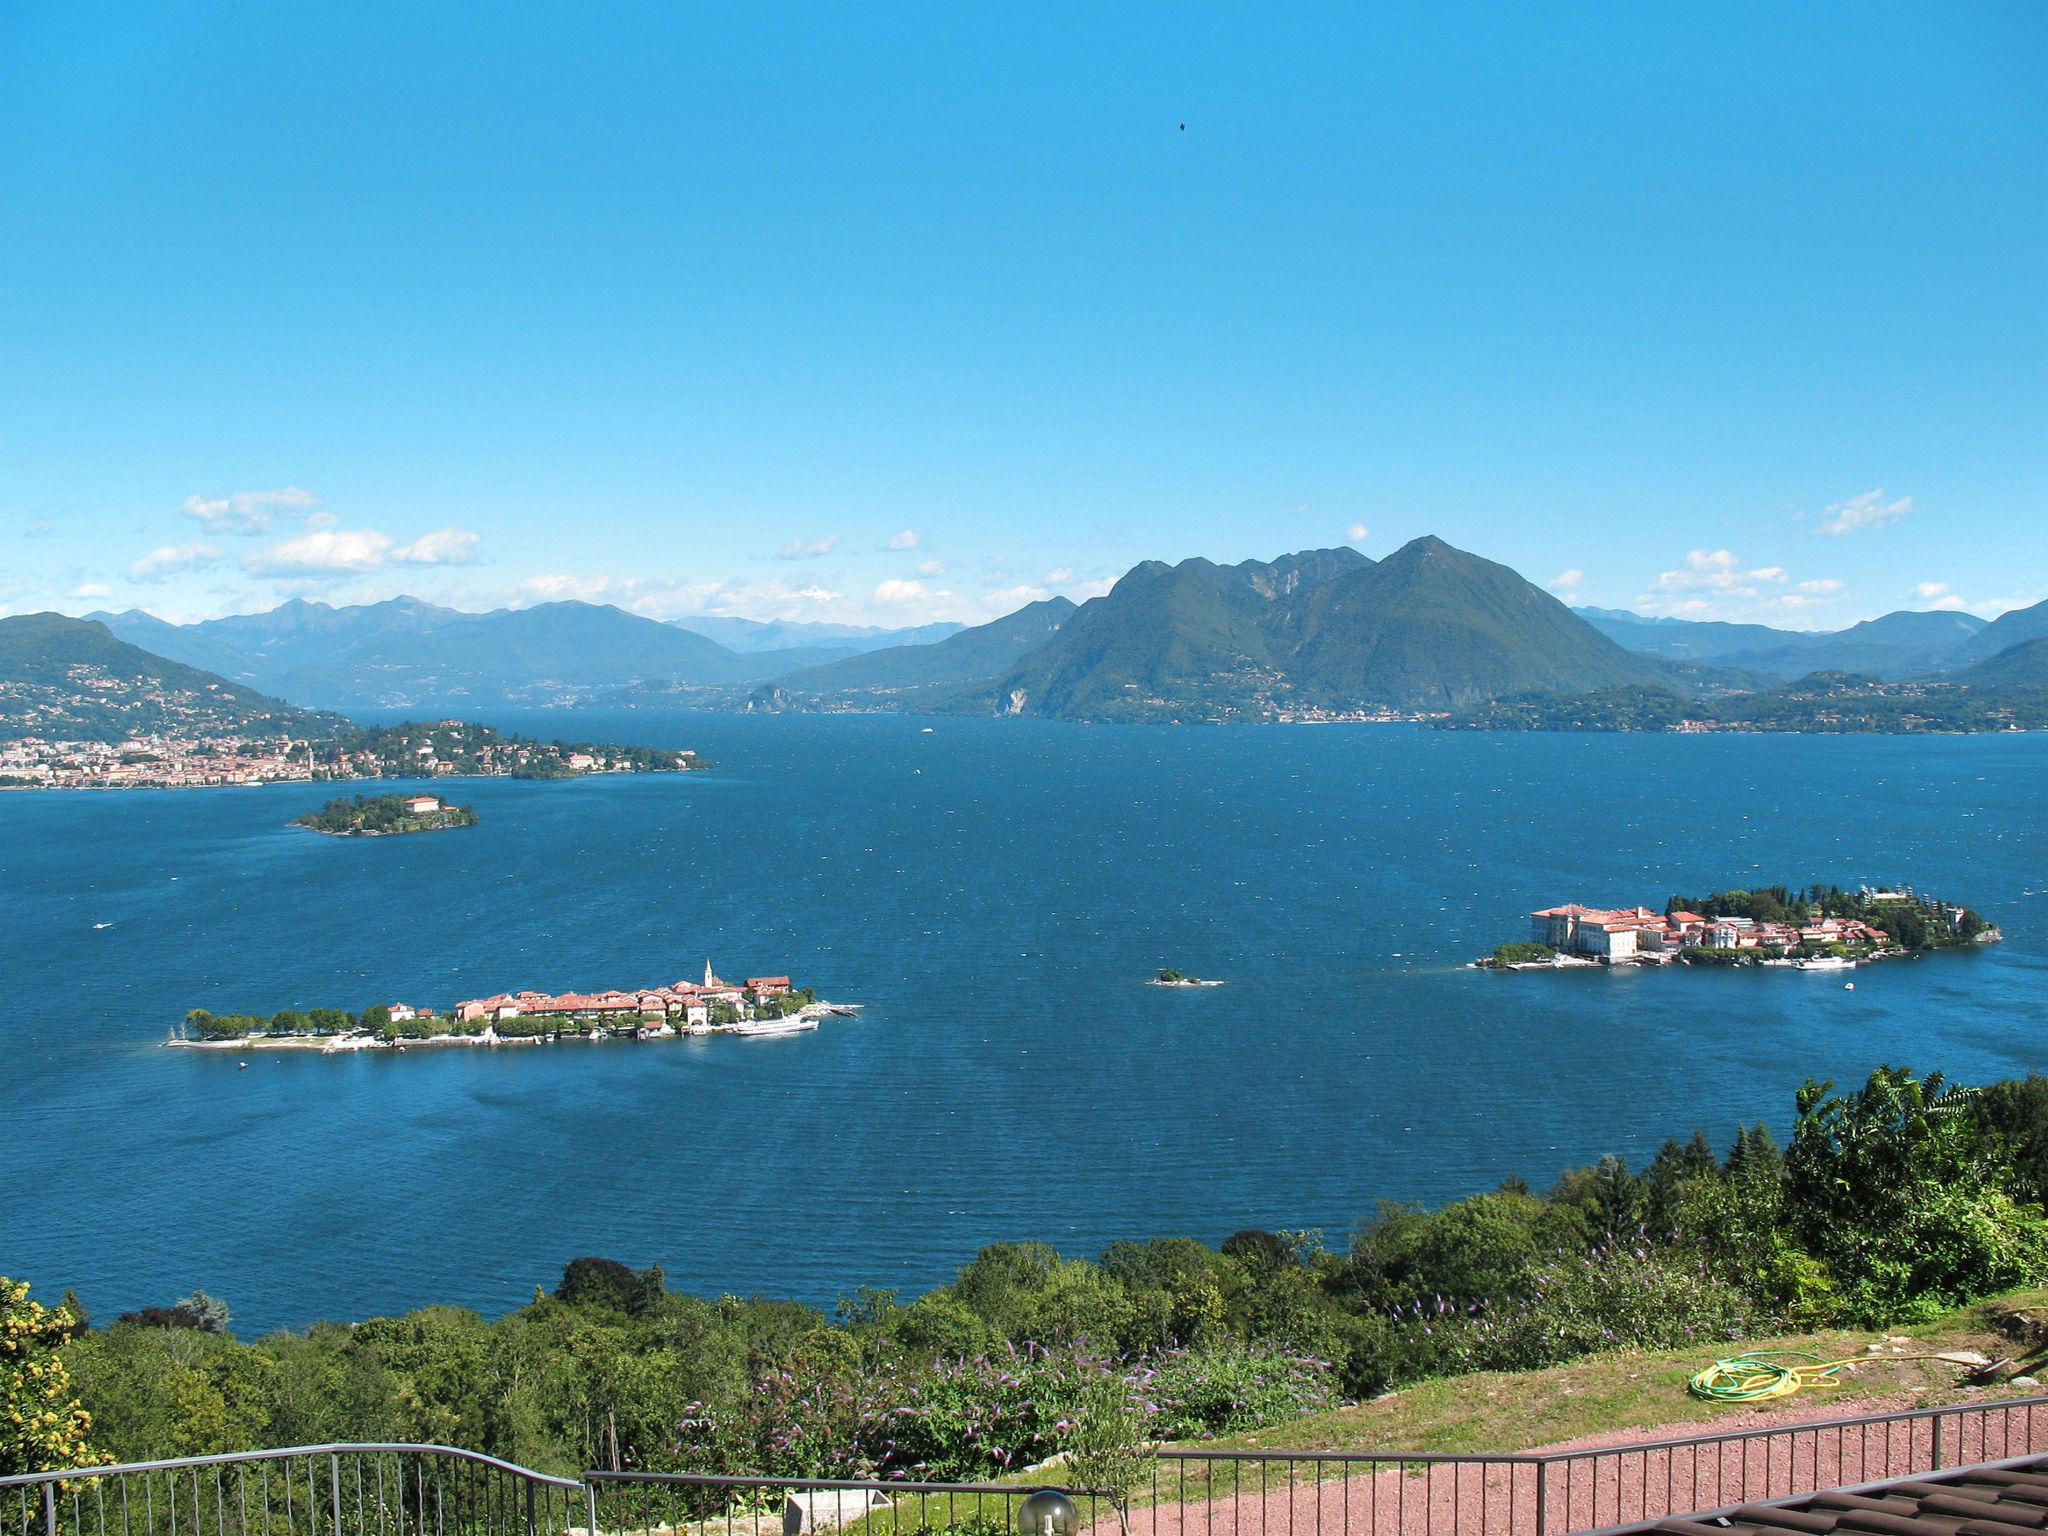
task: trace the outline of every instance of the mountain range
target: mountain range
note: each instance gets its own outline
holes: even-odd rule
[[[1671,664],[1629,652],[1588,626],[1561,602],[1499,565],[1424,536],[1376,563],[1351,548],[1324,549],[1225,567],[1203,559],[1138,565],[1104,596],[1081,607],[1056,635],[968,702],[1003,712],[1075,719],[1262,718],[1286,709],[1443,709],[1512,691],[1572,691],[1677,681]]]
[[[1078,609],[1064,596],[1036,601],[991,623],[963,630],[934,643],[887,648],[802,670],[781,678],[754,700],[761,707],[786,707],[803,698],[836,697],[849,704],[864,695],[874,698],[973,683],[1002,673],[1049,641]]]
[[[812,621],[759,621],[729,616],[698,615],[672,619],[668,623],[712,639],[740,654],[795,650],[857,654],[880,649],[935,643],[968,627],[952,621],[900,628],[846,625]]]
[[[750,648],[738,651],[687,626],[656,621],[609,606],[570,600],[476,615],[403,597],[368,605],[341,607],[296,599],[264,613],[174,625],[139,610],[89,615],[135,645],[254,688],[329,709],[574,703],[640,684],[715,689],[742,687],[913,636],[937,638],[960,626],[927,626],[913,631],[853,630],[848,626],[762,626],[739,634]],[[777,647],[770,638],[805,642]]]
[[[1896,611],[1836,632],[1783,631],[1766,626],[1649,618],[1619,610],[1584,608],[1576,611],[1596,628],[1627,648],[1665,657],[1705,662],[1785,680],[1820,671],[1846,671],[1890,681],[1925,675],[1949,664],[1965,644],[1991,625],[1969,613],[1946,611]]]
[[[1986,622],[1963,612],[1896,612],[1827,634],[1656,618],[1615,610],[1570,608],[1507,567],[1423,536],[1377,562],[1346,546],[1223,565],[1204,559],[1139,563],[1107,593],[1080,606],[1050,597],[982,626],[928,625],[905,630],[703,617],[666,622],[579,600],[471,614],[405,597],[351,608],[293,599],[268,612],[174,626],[141,611],[89,616],[100,635],[214,677],[177,683],[186,694],[218,684],[249,709],[432,707],[672,701],[762,709],[908,709],[1098,720],[1255,719],[1313,713],[1464,711],[1489,700],[1624,695],[1633,690],[1680,697],[1759,690],[1817,673],[2032,688],[2042,653],[2025,645],[2048,637],[2048,601]],[[19,647],[0,680],[17,676]]]

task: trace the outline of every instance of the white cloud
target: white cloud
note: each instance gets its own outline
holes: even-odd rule
[[[1861,530],[1882,527],[1900,520],[1914,509],[1913,497],[1907,496],[1887,502],[1884,489],[1879,488],[1828,506],[1825,510],[1827,518],[1816,530],[1819,535],[1840,536]]]
[[[1347,541],[1354,544],[1364,542],[1368,536],[1369,530],[1362,522],[1353,522],[1347,530]]]
[[[917,602],[931,595],[931,590],[921,580],[889,579],[878,584],[873,593],[873,601],[886,605],[897,606]]]
[[[207,533],[253,536],[268,532],[276,519],[300,517],[320,506],[320,497],[297,486],[287,486],[278,490],[237,492],[217,498],[188,496],[181,509],[184,515],[197,520]]]
[[[1645,613],[1683,618],[1765,622],[1829,602],[1843,589],[1843,582],[1834,578],[1809,578],[1792,585],[1792,573],[1780,565],[1747,567],[1731,550],[1693,549],[1678,567],[1659,573],[1650,589],[1636,599],[1636,606]]]
[[[211,545],[196,542],[187,544],[160,546],[129,565],[130,578],[140,581],[160,580],[178,572],[213,565],[222,558],[222,551]]]
[[[539,602],[575,600],[596,602],[620,596],[620,583],[604,577],[592,577],[561,573],[542,573],[527,578],[516,588],[518,596]]]
[[[922,537],[912,529],[905,529],[890,538],[887,542],[887,549],[891,551],[907,551],[919,548],[922,543]]]
[[[816,540],[792,539],[776,551],[774,558],[785,560],[801,560],[821,557],[832,553],[842,541],[837,534]]]
[[[1912,589],[1915,596],[1924,600],[1934,600],[1950,593],[1949,584],[1940,582],[1921,582]]]
[[[944,561],[931,559],[921,562],[916,568],[916,574],[922,577],[936,577],[945,574],[946,568]]]
[[[71,591],[70,596],[75,599],[103,599],[111,596],[111,588],[104,583],[94,582],[86,582],[79,585]]]
[[[453,565],[474,563],[480,536],[466,530],[450,528],[427,533],[410,544],[401,545],[389,535],[376,530],[317,529],[252,554],[244,563],[251,574],[277,576],[332,576],[372,572],[396,565]]]
[[[393,550],[390,558],[393,563],[420,565],[450,565],[475,563],[480,537],[476,532],[455,528],[446,528],[427,533],[412,543]]]
[[[1584,575],[1582,570],[1574,568],[1560,573],[1547,584],[1551,590],[1564,593],[1575,592],[1582,582]]]
[[[1944,611],[1960,611],[1967,610],[1969,606],[1960,596],[1951,593],[1938,597],[1929,603],[1929,609]]]

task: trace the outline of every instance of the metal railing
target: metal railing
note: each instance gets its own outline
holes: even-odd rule
[[[1083,1531],[1093,1536],[1557,1536],[2048,1451],[2048,1397],[2029,1397],[1557,1451],[1497,1455],[1407,1452],[1263,1452],[1162,1448],[1127,1499],[1076,1492]],[[1017,1505],[1035,1488],[1062,1480],[1054,1466],[1039,1481],[987,1484],[723,1477],[703,1474],[590,1473],[603,1536],[779,1536],[785,1527],[853,1536],[899,1536],[956,1531],[983,1536],[1012,1533]]]
[[[1267,1452],[1161,1448],[1126,1497],[1070,1489],[1088,1536],[1562,1536],[2048,1452],[2048,1397],[2027,1397],[1552,1452],[1487,1455],[1405,1452]],[[420,1445],[331,1445],[0,1478],[0,1536],[777,1536],[838,1531],[846,1536],[957,1532],[964,1536],[1010,1536],[1024,1498],[1063,1479],[1056,1465],[1037,1481],[957,1482],[593,1471],[580,1480],[547,1476],[478,1453]]]
[[[128,1464],[0,1478],[0,1536],[562,1536],[589,1530],[589,1489],[579,1480],[547,1476],[492,1457],[449,1447],[408,1444],[332,1444]]]
[[[964,1536],[1015,1536],[1020,1505],[1036,1491],[1059,1482],[985,1483],[876,1479],[806,1479],[678,1473],[588,1472],[599,1530],[607,1536],[777,1536],[838,1531],[854,1536],[893,1536],[900,1532],[960,1533]],[[1077,1506],[1083,1530],[1117,1529],[1118,1502],[1108,1495],[1063,1487]]]

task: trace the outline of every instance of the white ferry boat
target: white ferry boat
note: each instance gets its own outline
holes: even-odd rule
[[[1850,970],[1854,968],[1855,962],[1839,956],[1816,956],[1798,962],[1798,968],[1805,971],[1817,971],[1832,972]]]
[[[725,1027],[722,1032],[733,1035],[751,1037],[779,1036],[814,1030],[819,1027],[817,1018],[800,1014],[782,1018],[746,1020]]]

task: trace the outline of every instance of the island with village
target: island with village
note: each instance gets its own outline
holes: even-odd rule
[[[707,960],[701,982],[685,980],[641,989],[552,994],[528,990],[467,999],[441,1010],[396,1002],[377,1004],[356,1013],[338,1009],[283,1010],[268,1016],[191,1010],[164,1043],[170,1047],[237,1051],[253,1049],[311,1050],[329,1054],[438,1045],[502,1046],[572,1042],[649,1041],[716,1035],[753,1038],[786,1036],[816,1030],[824,1018],[857,1016],[861,1005],[820,1001],[812,988],[796,988],[788,975],[750,977],[738,984],[721,979]]]
[[[381,837],[476,826],[478,819],[473,807],[451,804],[431,794],[358,796],[331,799],[319,810],[292,819],[287,825],[313,830],[324,835],[346,837]]]
[[[1575,902],[1531,912],[1531,938],[1502,945],[1475,965],[1480,968],[1517,971],[1626,965],[1755,966],[1841,972],[1872,961],[1997,942],[2003,935],[1972,908],[1903,886],[1845,891],[1836,886],[1722,891],[1706,898],[1672,897],[1661,912],[1644,906],[1601,908]]]

